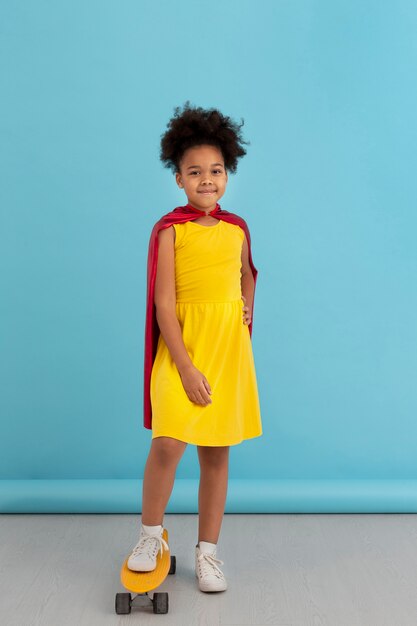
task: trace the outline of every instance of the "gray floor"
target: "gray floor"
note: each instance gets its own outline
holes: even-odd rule
[[[166,515],[164,521],[169,533],[171,552],[177,557],[177,573],[167,578],[158,591],[169,591],[169,614],[155,616],[151,609],[143,609],[124,616],[117,616],[114,610],[115,593],[124,591],[119,578],[120,565],[137,540],[140,515],[26,515],[0,516],[0,624],[6,626],[100,626],[122,624],[141,624],[229,626],[417,626],[417,516],[412,514],[334,514],[225,515],[218,547],[218,558],[224,561],[223,570],[230,586],[227,591],[215,594],[205,594],[198,589],[194,571],[194,547],[197,540],[198,515]]]

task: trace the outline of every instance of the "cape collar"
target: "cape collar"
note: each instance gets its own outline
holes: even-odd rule
[[[204,212],[197,209],[190,204],[189,203],[183,207],[186,210],[192,212],[190,213],[195,213],[201,215],[212,215],[219,212],[220,208],[220,206],[217,202],[215,208],[207,214],[204,213]]]

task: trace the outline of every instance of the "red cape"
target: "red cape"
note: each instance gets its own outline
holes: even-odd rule
[[[164,215],[154,226],[150,236],[147,265],[147,294],[145,336],[144,381],[144,428],[152,429],[152,411],[150,395],[150,382],[153,363],[155,358],[158,340],[160,332],[156,317],[156,309],[154,301],[154,292],[158,253],[158,234],[160,230],[168,227],[175,223],[182,223],[193,220],[202,215],[202,212],[188,204],[177,207],[172,211]],[[215,209],[208,214],[217,218],[239,226],[244,230],[248,244],[250,265],[256,286],[257,272],[252,260],[250,235],[248,227],[244,219],[233,213],[221,209],[217,202]],[[252,320],[249,326],[250,337],[252,336],[253,314],[252,309]]]

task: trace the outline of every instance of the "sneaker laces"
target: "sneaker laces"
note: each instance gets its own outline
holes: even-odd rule
[[[200,566],[201,570],[203,576],[213,574],[217,577],[223,580],[224,578],[224,574],[216,564],[217,563],[223,566],[224,562],[220,560],[215,558],[212,554],[201,552],[197,559]]]
[[[143,535],[140,539],[138,543],[133,550],[131,556],[136,556],[146,551],[148,555],[152,558],[154,558],[159,549],[162,557],[163,553],[163,548],[169,550],[168,544],[162,536],[156,535]]]

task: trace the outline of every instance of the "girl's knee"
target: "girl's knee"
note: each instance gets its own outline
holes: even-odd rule
[[[205,466],[214,467],[222,467],[228,463],[229,455],[229,446],[220,447],[200,446],[198,448],[198,452],[200,463]]]
[[[187,445],[185,442],[169,437],[157,437],[152,440],[152,445],[156,454],[158,458],[161,462],[178,462],[182,455]]]

